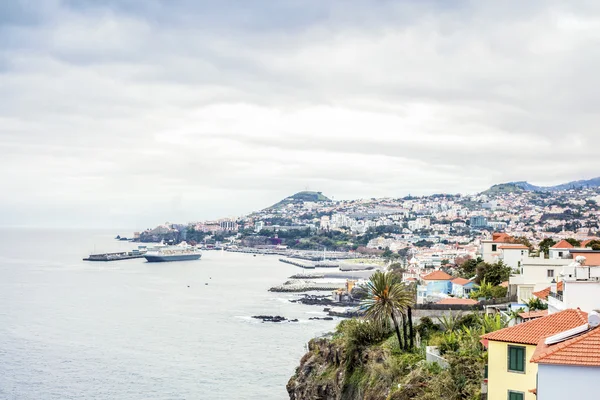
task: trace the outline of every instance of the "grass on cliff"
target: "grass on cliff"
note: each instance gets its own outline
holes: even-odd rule
[[[378,325],[368,321],[355,319],[347,320],[339,324],[331,341],[343,349],[342,365],[327,371],[326,377],[335,377],[342,367],[345,373],[343,379],[343,392],[353,394],[349,399],[360,398],[370,400],[432,400],[436,399],[461,400],[475,400],[479,398],[483,371],[487,355],[479,342],[479,338],[482,332],[492,331],[502,327],[501,321],[496,318],[466,316],[445,330],[426,320],[415,330],[423,334],[420,347],[410,352],[403,351],[400,347],[391,327]],[[449,366],[446,370],[437,365],[425,362],[425,344],[438,344]]]

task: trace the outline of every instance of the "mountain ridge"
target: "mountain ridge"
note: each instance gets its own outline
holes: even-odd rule
[[[590,187],[600,187],[600,177],[590,179],[573,181],[562,184],[551,186],[540,186],[534,185],[526,181],[517,181],[498,184],[494,185],[482,193],[486,194],[518,192],[526,191],[541,192],[553,192],[572,189],[580,189]]]

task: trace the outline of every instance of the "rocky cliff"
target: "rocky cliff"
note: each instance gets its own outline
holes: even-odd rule
[[[312,340],[309,344],[309,350],[301,360],[295,374],[288,382],[287,389],[291,400],[465,400],[479,399],[485,361],[479,354],[457,353],[449,353],[445,355],[450,367],[444,370],[436,364],[430,364],[425,361],[423,352],[419,350],[406,352],[399,349],[397,339],[392,336],[365,346],[357,346],[342,338],[327,339],[323,338]]]
[[[373,372],[384,369],[389,352],[380,347],[365,349],[349,357],[341,343],[322,338],[312,340],[309,344],[309,352],[302,358],[296,373],[288,382],[287,389],[291,400],[383,400],[388,397],[390,386],[386,374],[382,374],[382,379],[373,379]]]

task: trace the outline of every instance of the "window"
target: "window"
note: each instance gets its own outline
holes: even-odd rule
[[[522,392],[510,391],[509,389],[508,394],[508,400],[524,400],[524,393]]]
[[[497,250],[497,246],[498,245],[494,244],[492,246],[492,252],[496,252]]]
[[[558,256],[561,257],[563,257],[563,252],[558,252]]]
[[[554,270],[552,269],[548,269],[547,272],[547,277],[549,278],[553,278],[554,276]]]
[[[525,347],[515,346],[508,346],[508,371],[513,372],[525,372]]]

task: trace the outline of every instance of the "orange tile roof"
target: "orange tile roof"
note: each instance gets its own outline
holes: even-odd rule
[[[516,244],[514,245],[503,245],[498,247],[498,249],[520,249],[518,250],[530,249],[526,246],[521,244]]]
[[[467,279],[463,278],[454,278],[456,279],[452,279],[451,283],[463,286],[467,284],[471,283],[471,281]]]
[[[600,328],[595,328],[574,338],[552,345],[546,345],[544,342],[545,338],[541,339],[531,360],[531,362],[546,364],[589,366],[600,367]]]
[[[437,270],[423,277],[423,280],[451,280],[452,276],[440,270]]]
[[[535,292],[531,294],[546,301],[551,290],[551,286],[542,290]],[[563,281],[561,281],[557,283],[557,291],[563,291]]]
[[[504,342],[537,345],[540,339],[580,326],[587,323],[587,314],[578,309],[569,309],[549,315],[545,317],[534,319],[528,321],[517,325],[499,330],[482,336],[483,339]]]
[[[558,249],[573,248],[574,248],[574,246],[565,240],[564,239],[562,240],[550,248]]]
[[[535,310],[537,311],[532,311],[520,313],[517,315],[523,319],[531,319],[543,317],[548,315],[548,310]]]
[[[585,240],[581,242],[581,246],[579,247],[585,248],[587,244],[588,244],[594,240],[592,239],[587,239],[589,240]]]
[[[512,240],[512,237],[509,235],[505,233],[493,233],[492,238],[493,242],[508,243]]]
[[[457,305],[474,305],[478,304],[478,301],[472,299],[456,298],[446,298],[436,303],[436,304]]]

